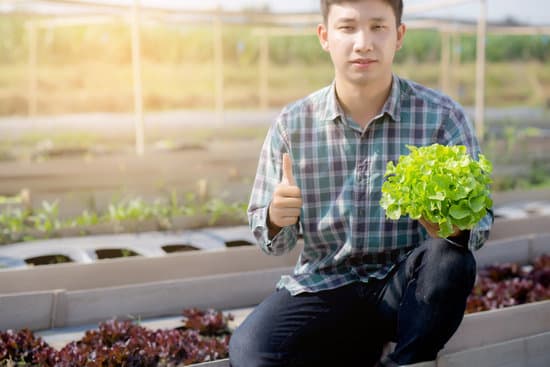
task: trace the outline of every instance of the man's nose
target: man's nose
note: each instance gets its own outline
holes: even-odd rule
[[[372,41],[372,37],[369,33],[369,32],[361,30],[361,31],[356,32],[355,36],[354,45],[354,51],[357,52],[362,53],[370,51],[373,49]]]

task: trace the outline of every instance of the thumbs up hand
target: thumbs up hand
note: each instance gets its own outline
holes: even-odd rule
[[[297,223],[300,213],[302,205],[301,190],[296,184],[292,171],[292,162],[288,152],[283,155],[283,165],[282,169],[283,173],[281,182],[276,186],[268,212],[268,226],[270,230],[270,237],[274,236],[283,227],[293,225]]]
[[[283,174],[282,179],[282,183],[288,185],[296,185],[292,170],[292,161],[288,153],[284,153],[283,156],[283,165],[282,172]]]

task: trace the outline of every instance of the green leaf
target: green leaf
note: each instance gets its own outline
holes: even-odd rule
[[[466,208],[462,206],[456,205],[452,205],[449,211],[450,214],[453,218],[458,219],[462,219],[467,217],[470,213],[470,211]]]
[[[477,161],[470,156],[466,147],[462,145],[454,146],[445,146],[437,144],[422,147],[406,146],[411,154],[400,156],[396,165],[393,161],[388,162],[384,182],[382,186],[382,196],[380,202],[381,207],[386,210],[386,217],[395,220],[406,214],[413,219],[423,217],[440,226],[440,235],[451,234],[455,225],[462,229],[471,228],[486,214],[486,209],[492,206],[489,187],[492,164],[480,153]]]
[[[485,208],[486,198],[485,196],[479,196],[475,198],[474,198],[469,201],[469,206],[472,211],[477,213]]]
[[[391,219],[396,220],[400,218],[401,216],[401,211],[400,207],[396,205],[391,205],[393,206],[388,207],[386,211],[387,217],[389,217]]]
[[[445,200],[446,197],[444,192],[438,192],[434,195],[432,195],[428,196],[429,199],[434,200],[441,201]]]
[[[445,238],[450,236],[454,231],[453,225],[451,221],[445,220],[444,220],[439,223],[440,229],[438,233],[441,236],[439,237]]]

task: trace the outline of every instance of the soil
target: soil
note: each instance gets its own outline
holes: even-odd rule
[[[141,158],[130,152],[99,155],[75,156],[56,156],[41,162],[31,161],[18,161],[0,162],[0,195],[10,196],[15,195],[25,188],[30,190],[32,207],[39,207],[43,200],[51,202],[59,200],[61,217],[79,214],[85,209],[104,210],[113,199],[119,197],[139,197],[149,200],[166,197],[174,190],[182,197],[189,192],[206,194],[207,197],[217,197],[229,202],[248,200],[263,139],[244,139],[225,141],[213,141],[205,145],[191,149],[178,149],[174,151],[149,151]]]

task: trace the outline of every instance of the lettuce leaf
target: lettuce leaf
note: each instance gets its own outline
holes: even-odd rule
[[[446,237],[453,233],[453,225],[463,230],[472,228],[487,214],[487,209],[493,205],[490,195],[492,164],[480,153],[477,162],[468,153],[464,145],[448,146],[434,144],[429,146],[419,147],[406,145],[411,154],[400,156],[397,164],[391,161],[387,163],[385,175],[386,179],[382,186],[382,196],[380,202],[381,207],[385,209],[386,217],[395,220],[407,214],[411,219],[423,218],[430,222],[440,224],[439,236]]]

